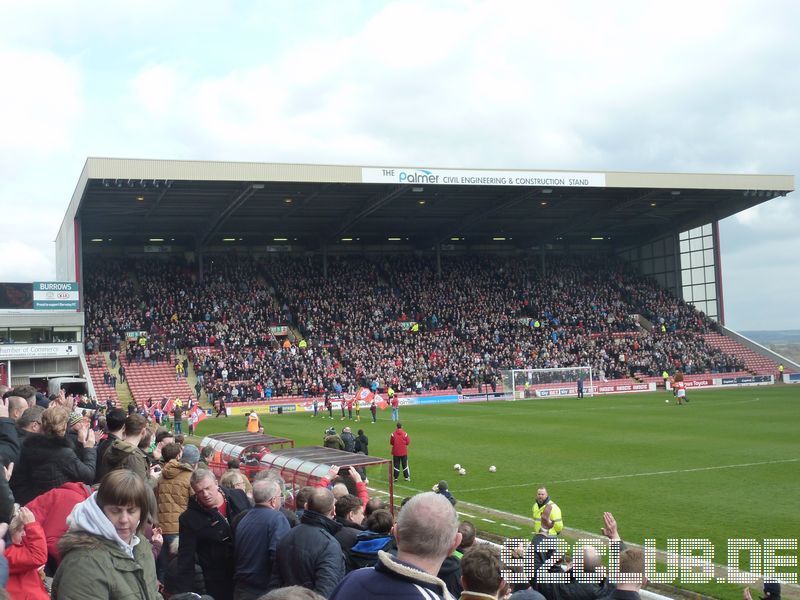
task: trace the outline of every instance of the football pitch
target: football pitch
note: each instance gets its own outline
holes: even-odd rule
[[[545,486],[562,510],[566,527],[597,533],[602,523],[602,511],[613,511],[624,539],[636,543],[653,537],[658,547],[664,549],[668,538],[708,538],[715,548],[714,562],[724,563],[728,538],[799,538],[800,512],[797,508],[800,495],[800,386],[773,386],[724,390],[690,391],[690,404],[678,407],[667,392],[597,397],[401,407],[400,419],[411,438],[410,454],[411,482],[400,481],[395,493],[398,498],[429,489],[441,479],[447,479],[451,492],[459,500],[529,518],[536,487]],[[320,445],[327,426],[363,428],[370,439],[369,454],[389,457],[388,437],[394,426],[388,411],[379,411],[377,424],[371,424],[369,411],[362,411],[362,422],[354,422],[316,418],[307,414],[261,415],[267,433],[293,438],[298,445]],[[244,429],[244,416],[206,420],[199,425],[197,435]],[[372,487],[387,488],[385,468],[368,473]],[[531,532],[506,530],[477,523],[478,527],[511,537],[528,537]],[[468,472],[460,477],[452,467],[459,462]]]

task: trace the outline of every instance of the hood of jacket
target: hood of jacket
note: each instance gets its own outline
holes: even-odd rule
[[[104,461],[106,461],[110,471],[124,463],[136,454],[140,453],[139,448],[121,439],[115,439],[108,448],[104,456]]]
[[[161,474],[161,480],[170,480],[175,478],[182,473],[187,472],[193,472],[194,470],[189,464],[179,462],[177,459],[172,459],[164,465]]]
[[[128,557],[133,558],[134,548],[140,541],[134,533],[130,544],[126,543],[117,533],[113,525],[96,502],[97,492],[94,492],[89,498],[75,505],[67,519],[68,533],[86,533],[112,542],[124,552]],[[70,540],[65,541],[66,546],[62,549],[62,553],[75,547],[77,541],[74,537],[71,541],[74,545],[70,546]]]

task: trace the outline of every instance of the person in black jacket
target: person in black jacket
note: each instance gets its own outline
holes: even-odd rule
[[[270,585],[271,589],[294,585],[301,585],[327,598],[345,575],[345,561],[341,546],[335,537],[342,526],[332,519],[335,513],[334,497],[331,491],[325,488],[315,488],[309,497],[299,525],[286,534],[278,544]]]
[[[45,410],[42,414],[42,425],[43,435],[33,434],[26,438],[20,454],[20,464],[15,466],[10,485],[18,503],[25,504],[40,494],[69,482],[79,482],[90,484],[94,482],[96,460],[94,431],[87,428],[79,437],[79,443],[83,447],[76,452],[65,437],[66,429],[70,412],[64,407],[56,405]]]
[[[10,410],[12,402],[10,395],[0,399],[0,460],[3,466],[8,466],[10,463],[18,461],[20,450],[20,443],[17,432],[16,425],[16,420],[10,416]]]
[[[190,483],[195,495],[189,499],[188,508],[179,518],[179,549],[177,563],[176,592],[192,592],[195,569],[195,557],[203,572],[205,592],[217,600],[233,600],[233,580],[235,568],[233,535],[230,523],[240,512],[250,509],[250,504],[243,490],[220,487],[213,472],[206,469],[198,469],[192,475]]]
[[[103,467],[103,456],[115,440],[121,440],[126,418],[126,411],[116,408],[108,411],[106,418],[106,423],[107,437],[99,442],[97,446],[97,465],[95,481],[99,483],[106,471]]]
[[[359,497],[351,494],[347,494],[337,499],[335,505],[336,521],[342,525],[342,529],[334,535],[342,547],[343,552],[346,554],[355,543],[359,533],[366,530],[362,525],[364,518],[364,505]]]

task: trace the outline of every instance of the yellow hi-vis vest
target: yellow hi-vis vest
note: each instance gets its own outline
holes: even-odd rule
[[[541,533],[549,535],[558,535],[564,527],[560,509],[552,500],[540,507],[535,501],[532,509],[534,525],[533,534]],[[547,506],[551,506],[550,519],[553,523],[552,528],[548,531],[542,529],[541,517]]]

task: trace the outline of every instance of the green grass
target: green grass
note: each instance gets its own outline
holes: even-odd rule
[[[641,544],[645,538],[656,538],[658,548],[665,548],[667,538],[708,538],[715,546],[715,562],[725,564],[728,538],[797,538],[800,533],[800,434],[800,385],[690,392],[691,404],[679,408],[667,393],[643,394],[576,399],[557,399],[401,408],[401,419],[410,436],[411,486],[400,488],[400,495],[429,490],[439,479],[446,478],[457,499],[527,517],[537,486],[545,485],[562,510],[566,527],[598,533],[604,511],[614,512],[625,540]],[[298,445],[320,444],[329,420],[314,419],[305,413],[262,417],[267,433],[294,438]],[[389,411],[379,413],[379,423],[372,425],[368,419],[359,424],[370,438],[370,454],[389,457],[388,437],[394,426]],[[244,429],[244,417],[203,421],[197,433]],[[379,486],[386,481],[385,469],[369,474],[371,482]],[[467,476],[460,477],[452,470],[455,462],[467,468]],[[497,473],[487,471],[492,463],[497,466]],[[333,423],[338,429],[345,424],[337,419]]]

